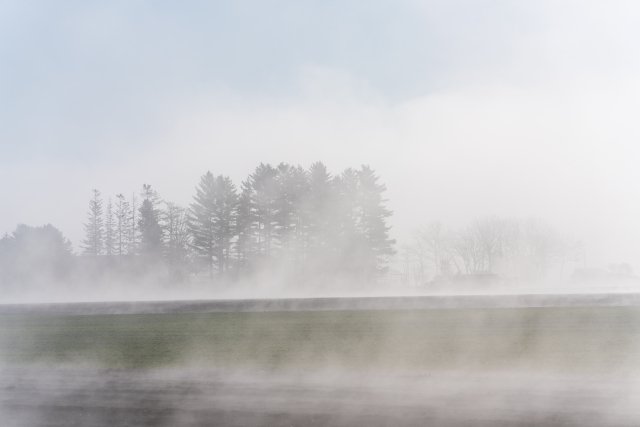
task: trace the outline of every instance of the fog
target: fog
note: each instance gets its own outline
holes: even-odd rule
[[[54,2],[0,0],[0,424],[18,427],[69,425],[266,426],[283,425],[638,426],[640,243],[640,131],[636,121],[640,113],[640,5],[632,1],[547,0],[532,2],[441,0],[278,2]]]
[[[415,228],[435,220],[450,221],[457,227],[485,215],[544,218],[558,228],[584,237],[590,261],[599,268],[615,261],[639,265],[638,192],[632,184],[638,177],[633,158],[637,158],[638,54],[635,48],[637,8],[633,2],[538,2],[528,5],[404,1],[393,5],[376,2],[364,11],[356,5],[284,6],[268,11],[256,3],[228,6],[189,5],[177,12],[176,6],[118,3],[103,7],[90,3],[64,9],[36,3],[8,2],[3,3],[2,48],[6,66],[0,83],[3,92],[2,161],[2,199],[0,230],[9,232],[19,223],[34,225],[53,223],[79,247],[87,196],[93,187],[113,195],[135,184],[152,183],[165,198],[186,205],[198,177],[208,169],[239,181],[257,162],[308,164],[322,159],[333,171],[368,163],[385,178],[393,212],[393,237],[407,241]],[[208,18],[225,25],[208,25]]]
[[[634,426],[638,421],[637,358],[639,354],[637,301],[583,299],[511,301],[499,298],[486,298],[482,304],[472,299],[409,299],[312,300],[278,303],[261,301],[224,303],[106,304],[36,306],[2,307],[3,324],[0,351],[0,416],[12,426],[66,425],[81,420],[83,425],[173,425],[188,426],[221,425],[301,425],[310,422],[328,426],[356,425],[422,425],[426,422],[439,425],[472,426],[529,425]]]

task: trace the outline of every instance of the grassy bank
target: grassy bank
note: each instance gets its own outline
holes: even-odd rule
[[[98,315],[68,315],[0,314],[0,359],[9,364],[44,363],[96,364],[108,367],[204,366],[217,368],[302,369],[343,368],[347,369],[408,370],[457,369],[461,368],[488,369],[522,368],[548,370],[590,370],[633,369],[640,357],[640,307],[595,307],[591,308],[543,308],[362,311],[325,311]]]

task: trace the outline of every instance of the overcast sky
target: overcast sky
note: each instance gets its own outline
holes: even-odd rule
[[[78,244],[92,187],[108,195],[138,191],[142,183],[152,183],[164,198],[187,205],[200,175],[207,171],[229,175],[238,183],[261,161],[309,164],[320,159],[333,171],[369,163],[387,184],[395,236],[405,242],[412,229],[437,219],[456,227],[479,215],[541,218],[587,242],[592,264],[627,261],[640,271],[640,4],[633,1],[419,1],[415,0],[319,1],[57,1],[0,0],[0,232],[11,232],[17,223],[52,223]]]

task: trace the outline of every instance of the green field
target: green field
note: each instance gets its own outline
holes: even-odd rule
[[[634,369],[640,359],[640,308],[633,307],[453,309],[354,311],[310,311],[104,315],[68,315],[0,314],[0,360],[6,364],[54,363],[83,364],[123,368],[186,366],[230,368],[288,369],[319,370],[326,368],[369,370],[503,369],[516,368],[550,370],[605,371]]]

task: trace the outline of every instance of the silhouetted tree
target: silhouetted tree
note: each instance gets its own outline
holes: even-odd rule
[[[139,210],[139,215],[138,226],[140,233],[140,247],[139,249],[140,255],[150,258],[160,259],[163,248],[163,233],[160,224],[160,211],[158,207],[160,199],[155,190],[148,184],[144,184],[142,192],[142,203]]]
[[[471,226],[473,230],[481,256],[481,269],[485,272],[493,272],[496,259],[502,255],[504,243],[505,223],[502,219],[494,217],[479,219],[473,222]]]
[[[232,249],[231,247],[236,231],[236,220],[238,200],[238,196],[235,186],[229,177],[219,176],[216,179],[215,215],[216,219],[214,224],[215,230],[215,250],[219,273],[223,274],[229,269]]]
[[[105,212],[105,226],[104,251],[105,255],[110,256],[114,255],[116,252],[116,221],[114,215],[113,207],[111,198],[109,198],[107,204],[107,208]]]
[[[128,227],[129,218],[131,217],[130,206],[123,194],[119,194],[115,197],[117,198],[115,213],[115,218],[116,222],[115,227],[115,251],[117,255],[121,256],[125,254],[127,250],[129,236],[130,234]]]
[[[360,209],[358,204],[359,180],[357,172],[351,167],[332,179],[332,190],[329,198],[325,203],[330,207],[329,212],[332,214],[327,216],[327,225],[322,233],[327,236],[332,235],[331,243],[333,254],[332,263],[337,273],[342,275],[357,276],[362,269],[362,261],[365,257],[361,254],[365,248],[364,237],[357,227],[360,216]]]
[[[39,227],[32,227],[25,225],[19,225],[11,235],[6,234],[0,241],[0,284],[6,289],[15,286],[37,283],[48,284],[53,281],[66,279],[71,272],[73,264],[73,256],[70,243],[58,229],[49,224]]]
[[[256,224],[258,253],[263,258],[268,259],[274,246],[275,229],[277,222],[277,212],[276,208],[277,194],[278,187],[276,182],[277,170],[270,165],[261,163],[249,177],[249,181],[252,187],[253,204]]]
[[[357,226],[361,235],[364,239],[365,249],[361,255],[365,257],[363,266],[366,276],[378,276],[387,271],[390,258],[395,252],[394,247],[395,241],[389,237],[390,226],[386,222],[393,213],[386,208],[383,194],[386,189],[386,185],[378,183],[379,178],[369,166],[362,166],[358,173],[359,188],[357,202],[359,209],[359,215]]]
[[[477,273],[483,271],[483,261],[482,252],[473,229],[473,228],[469,226],[464,229],[456,233],[452,242],[452,251],[461,262],[464,268],[464,272],[467,274]]]
[[[128,218],[128,230],[127,249],[127,253],[132,255],[136,254],[138,250],[139,239],[139,235],[138,212],[139,212],[138,201],[135,193],[132,193],[131,202],[129,209],[130,215]]]
[[[427,262],[431,265],[433,273],[438,276],[449,272],[447,267],[451,258],[451,249],[452,237],[442,223],[436,221],[430,224],[418,232],[416,239],[416,254],[420,254],[421,262]]]
[[[180,279],[185,275],[188,269],[187,264],[189,241],[189,234],[187,224],[187,215],[185,209],[171,202],[166,202],[166,206],[163,215],[163,229],[165,230],[166,242],[166,257],[170,272],[173,278]]]
[[[200,178],[200,182],[196,187],[196,193],[194,197],[194,201],[190,207],[188,221],[188,227],[192,237],[191,244],[196,254],[206,265],[208,269],[210,277],[213,277],[213,271],[215,252],[215,230],[216,208],[216,192],[215,188],[216,184],[214,176],[211,172],[208,172]]]
[[[304,204],[307,236],[306,238],[309,254],[312,258],[317,259],[325,254],[330,244],[329,240],[331,232],[332,198],[332,193],[334,189],[332,182],[332,178],[324,164],[320,162],[316,162],[311,165],[308,174],[308,192],[305,198]]]
[[[89,210],[87,216],[87,221],[85,224],[85,237],[82,243],[83,253],[86,255],[97,256],[103,254],[104,244],[104,232],[103,209],[103,203],[100,192],[96,188],[93,191],[93,196],[89,203]]]
[[[96,191],[90,205],[89,220],[85,227],[87,237],[83,243],[86,254],[130,255],[114,265],[122,272],[131,272],[153,260],[165,260],[172,275],[182,275],[194,259],[207,268],[212,278],[215,270],[221,275],[232,272],[242,274],[269,269],[274,271],[309,275],[321,280],[336,274],[348,273],[351,277],[372,278],[384,272],[394,250],[387,220],[392,213],[386,209],[382,195],[385,189],[371,168],[364,166],[359,170],[348,169],[334,178],[323,163],[315,162],[308,169],[284,163],[275,167],[262,163],[242,182],[239,194],[230,178],[208,172],[200,178],[193,201],[187,211],[173,203],[161,204],[158,193],[145,183],[138,199],[135,192],[129,202],[119,193],[113,205],[110,199],[104,214],[100,193]],[[101,268],[113,268],[101,262]]]
[[[251,269],[251,264],[257,253],[257,223],[254,202],[255,198],[253,188],[249,180],[242,181],[241,191],[238,200],[236,212],[236,229],[237,237],[235,249],[237,268],[239,272],[246,272]]]
[[[232,249],[232,244],[236,231],[236,219],[238,204],[238,198],[236,189],[230,178],[222,176],[215,177],[208,171],[201,179],[196,189],[196,194],[190,208],[189,223],[189,229],[193,237],[192,245],[199,257],[206,262],[211,277],[215,265],[219,274],[223,274],[229,269]]]
[[[308,193],[309,189],[307,174],[303,168],[282,163],[278,166],[276,178],[277,192],[275,203],[275,228],[274,233],[278,240],[286,255],[290,255],[291,250],[296,260],[299,261],[304,248],[303,244],[307,225],[303,207],[304,199]]]

